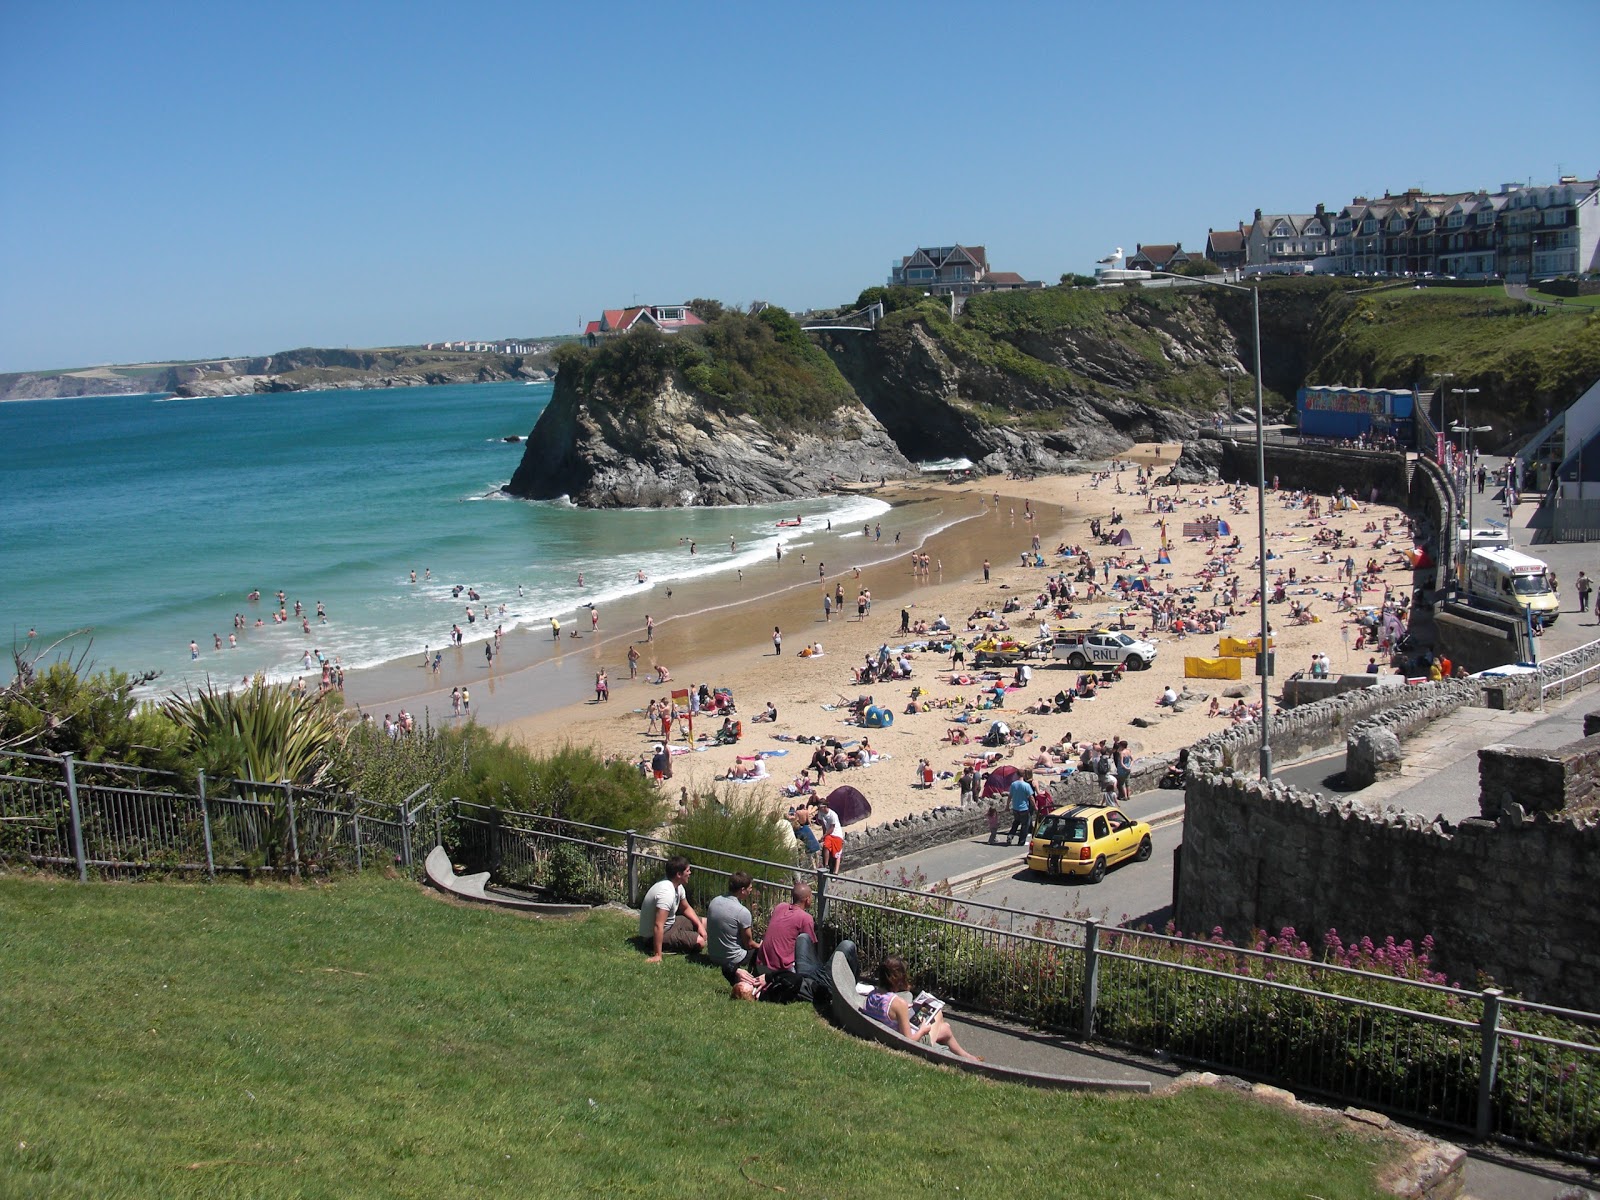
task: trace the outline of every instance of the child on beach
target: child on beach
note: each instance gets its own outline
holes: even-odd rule
[[[985,820],[988,831],[988,844],[993,845],[997,844],[996,840],[999,821],[999,815],[994,803],[991,801],[987,809]]]

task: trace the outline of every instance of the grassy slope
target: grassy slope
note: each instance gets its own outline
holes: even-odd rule
[[[1226,1186],[1248,1197],[1372,1197],[1371,1175],[1392,1151],[1371,1136],[1304,1121],[1233,1095],[1198,1088],[1158,1100],[1050,1095],[937,1070],[844,1037],[801,1006],[731,1005],[712,971],[678,959],[653,968],[627,944],[632,918],[604,912],[574,923],[543,922],[450,906],[406,884],[365,877],[323,887],[91,885],[0,879],[0,1057],[0,1194],[11,1196],[626,1196],[768,1194],[772,1184],[793,1196],[956,1193],[967,1196],[1193,1197]]]
[[[1503,289],[1354,288],[1353,280],[1330,279],[1270,280],[1262,288],[1263,343],[1269,354],[1285,348],[1273,340],[1295,337],[1306,342],[1292,358],[1305,362],[1307,382],[1407,387],[1437,371],[1454,371],[1459,386],[1479,386],[1485,402],[1514,420],[1531,418],[1543,407],[1566,405],[1600,375],[1600,315],[1585,317],[1589,309],[1534,315],[1527,304],[1507,299]],[[1211,365],[1173,365],[1149,326],[1202,328],[1225,307],[1235,329],[1248,329],[1248,298],[1204,291],[1048,288],[975,297],[955,324],[941,305],[931,303],[889,315],[890,328],[921,320],[955,358],[1021,377],[1036,388],[1105,395],[1113,390],[1079,372],[1032,357],[1018,346],[1069,332],[1076,342],[1110,342],[1144,360],[1153,379],[1134,393],[1150,402],[1186,406],[1210,401],[1224,389],[1224,379]],[[1301,378],[1273,378],[1269,363],[1268,378],[1290,400]],[[979,406],[989,419],[1006,419],[1002,410]],[[1247,335],[1239,348],[1249,358]]]
[[[1481,404],[1510,421],[1534,419],[1544,406],[1559,408],[1573,400],[1600,375],[1600,317],[1569,313],[1538,315],[1526,304],[1506,298],[1502,289],[1400,289],[1357,296],[1330,310],[1319,336],[1322,350],[1309,375],[1314,382],[1354,385],[1408,387],[1419,381],[1428,384],[1433,372],[1454,372],[1454,385],[1480,387]]]

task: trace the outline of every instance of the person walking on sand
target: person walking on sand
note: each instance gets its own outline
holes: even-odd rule
[[[550,623],[553,641],[559,642],[560,634],[560,623],[557,617],[552,616]]]
[[[825,590],[823,593],[823,607],[826,622],[831,622],[831,615],[833,607],[833,601],[831,593]]]
[[[591,632],[596,634],[598,630],[599,618],[597,607],[591,607]]]
[[[653,643],[654,624],[653,619],[648,613],[645,618],[646,643]]]
[[[990,582],[991,565],[990,560],[986,558],[982,563],[984,582]]]
[[[780,628],[775,625],[773,632],[772,639],[774,647],[774,656],[781,656],[782,637]]]
[[[630,680],[637,678],[638,668],[638,664],[640,660],[640,656],[635,646],[630,645],[628,649],[627,656]]]

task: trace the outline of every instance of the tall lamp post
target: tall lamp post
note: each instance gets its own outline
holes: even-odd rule
[[[1492,428],[1488,426],[1468,427],[1468,396],[1480,393],[1480,388],[1448,388],[1449,395],[1459,395],[1462,399],[1462,413],[1460,421],[1452,424],[1450,431],[1466,435],[1463,439],[1463,451],[1465,455],[1466,471],[1465,487],[1468,517],[1467,522],[1470,537],[1473,529],[1472,514],[1472,493],[1474,482],[1475,458],[1473,440],[1470,435],[1477,432],[1488,432]],[[1441,420],[1444,415],[1441,410]]]
[[[1267,535],[1265,509],[1264,423],[1259,300],[1259,287],[1219,281],[1205,276],[1186,276],[1171,272],[1152,270],[1148,274],[1168,277],[1186,282],[1248,293],[1252,298],[1252,314],[1254,334],[1256,450],[1258,478],[1258,522],[1260,611],[1261,615],[1258,671],[1261,681],[1261,736],[1259,766],[1261,781],[1270,782],[1272,777],[1272,761],[1270,743],[1270,724],[1271,712],[1269,668],[1272,660],[1268,606]]]

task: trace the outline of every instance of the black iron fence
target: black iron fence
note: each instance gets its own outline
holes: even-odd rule
[[[360,868],[379,861],[408,869],[422,857],[413,853],[418,838],[417,819],[430,803],[423,788],[398,804],[373,803],[351,795],[279,782],[210,778],[200,771],[193,780],[168,772],[118,765],[79,762],[69,755],[58,758],[10,753],[0,762],[0,861],[25,862],[44,869],[73,869],[78,878],[129,878],[156,872],[199,874],[301,874]]]
[[[826,951],[849,938],[866,964],[892,953],[905,957],[919,983],[965,1009],[995,1015],[1078,1039],[1116,1045],[1278,1084],[1452,1130],[1590,1164],[1600,1163],[1600,1014],[1559,1009],[1506,998],[1496,988],[1474,991],[1304,959],[970,901],[941,893],[820,871],[806,864],[759,861],[657,837],[457,803],[450,824],[461,840],[460,857],[511,882],[542,882],[555,854],[581,858],[597,898],[636,906],[668,856],[682,853],[694,863],[690,899],[701,911],[737,868],[756,878],[753,912],[758,930],[797,879],[812,883],[816,924]]]

